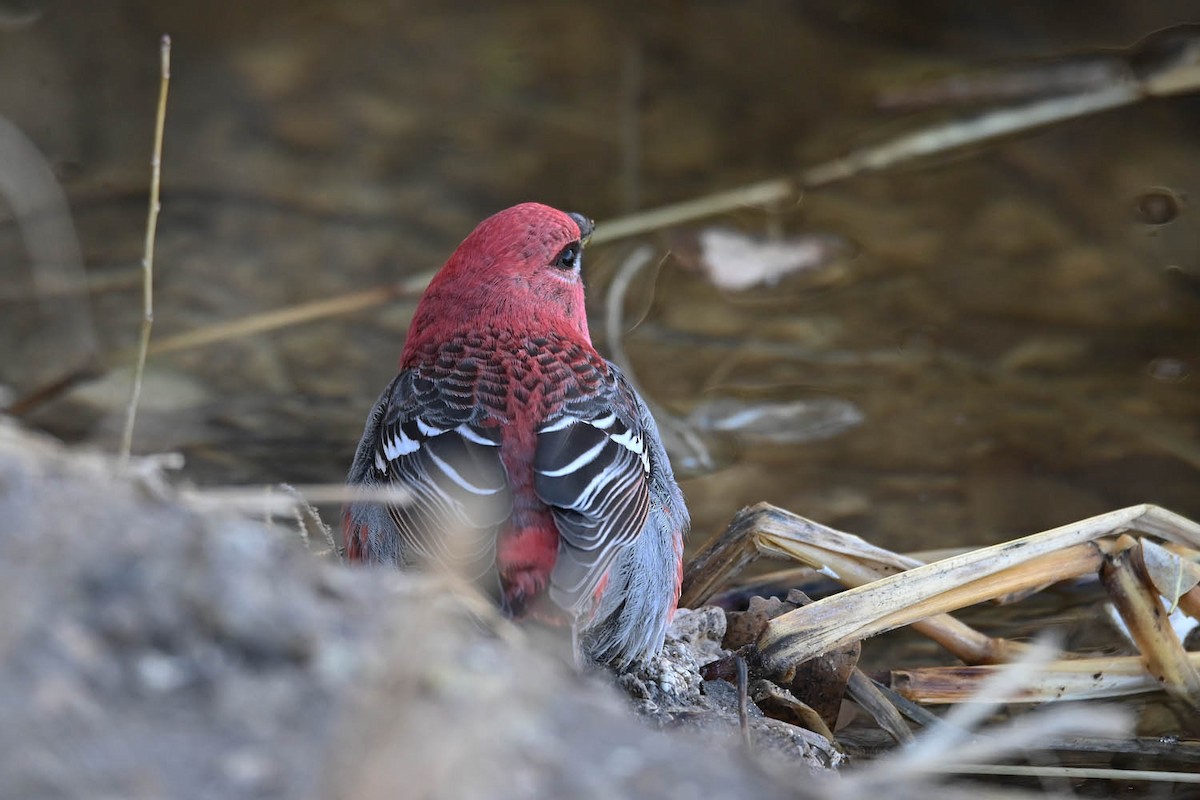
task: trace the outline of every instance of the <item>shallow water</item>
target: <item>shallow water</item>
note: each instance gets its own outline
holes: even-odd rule
[[[604,219],[800,170],[913,125],[875,107],[877,93],[1006,59],[1021,61],[1127,45],[1148,32],[1196,17],[1200,3],[1110,3],[1046,10],[1040,4],[860,3],[521,4],[515,5],[277,2],[207,6],[126,1],[82,11],[46,3],[38,19],[0,28],[0,110],[42,150],[66,190],[90,280],[95,334],[110,360],[136,342],[140,309],[139,279],[159,33],[173,34],[174,54],[156,268],[156,338],[259,312],[375,286],[436,267],[479,218],[512,203],[535,199]],[[889,547],[908,549],[993,542],[1145,500],[1200,518],[1200,266],[1194,197],[1200,196],[1200,98],[1184,96],[1105,113],[956,156],[831,185],[781,210],[747,209],[703,224],[845,236],[855,248],[831,270],[741,294],[723,294],[669,257],[652,280],[635,281],[625,345],[649,395],[681,417],[703,398],[846,399],[864,412],[865,422],[833,438],[803,444],[746,442],[714,473],[685,480],[698,542],[719,529],[739,506],[765,499]],[[369,407],[392,373],[412,304],[401,303],[153,358],[134,449],[183,451],[189,478],[204,484],[340,481]],[[19,395],[71,365],[83,344],[64,319],[80,316],[77,300],[37,308],[17,228],[0,226],[4,289],[0,381]],[[40,409],[31,420],[62,436],[114,445],[128,380],[119,374]],[[621,243],[591,248],[587,264],[598,339],[602,291],[629,248]],[[1157,226],[1138,200],[1154,187],[1168,187],[1181,202],[1177,218]],[[678,244],[675,232],[647,237],[662,253]]]

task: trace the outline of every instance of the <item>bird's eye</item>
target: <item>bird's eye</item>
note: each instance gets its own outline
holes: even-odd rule
[[[553,263],[555,267],[566,270],[574,271],[579,269],[581,261],[580,255],[581,251],[581,246],[579,242],[573,242],[562,249],[556,257]]]

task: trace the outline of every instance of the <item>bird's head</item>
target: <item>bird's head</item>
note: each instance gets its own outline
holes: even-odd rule
[[[508,208],[482,221],[463,241],[428,286],[418,309],[409,335],[422,337],[430,325],[442,330],[445,326],[478,323],[511,325],[515,328],[568,328],[588,337],[582,275],[582,250],[593,229],[593,223],[581,214],[563,212],[539,203],[525,203]]]

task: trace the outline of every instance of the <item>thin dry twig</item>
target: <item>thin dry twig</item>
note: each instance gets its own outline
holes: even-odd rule
[[[154,142],[151,161],[151,184],[144,253],[142,264],[143,278],[143,318],[130,398],[128,402],[120,452],[120,462],[123,467],[128,463],[132,448],[132,441],[137,409],[140,399],[153,321],[153,268],[154,248],[160,204],[161,164],[166,108],[170,77],[170,57],[171,41],[169,35],[164,35],[161,40],[160,54],[161,79],[155,123]]]
[[[199,328],[159,340],[150,350],[150,354],[157,355],[185,350],[287,327],[377,306],[392,300],[419,294],[431,277],[432,273],[423,273],[407,280],[325,300],[314,301],[272,311],[264,312]]]

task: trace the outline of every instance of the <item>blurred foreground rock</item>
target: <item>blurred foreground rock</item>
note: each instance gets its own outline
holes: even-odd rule
[[[706,737],[655,731],[631,714],[628,703],[596,676],[581,676],[529,645],[531,636],[484,611],[477,617],[433,579],[347,568],[315,559],[279,531],[234,515],[200,515],[146,482],[116,478],[114,461],[24,433],[0,419],[0,672],[0,797],[344,798],[693,797],[795,797],[815,748],[793,729],[772,742],[787,755],[765,769],[742,754],[727,692],[710,687],[702,708],[686,711],[703,687],[667,663],[625,683],[640,686],[645,711],[667,724],[684,717],[709,720]],[[690,622],[667,654],[706,637]],[[758,719],[755,736],[770,737],[769,726]]]

